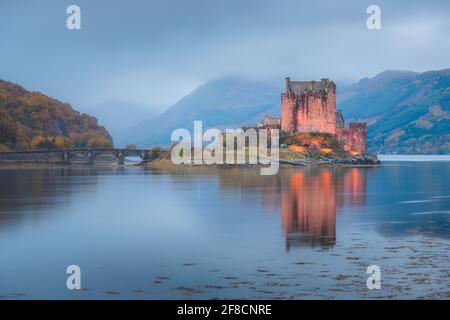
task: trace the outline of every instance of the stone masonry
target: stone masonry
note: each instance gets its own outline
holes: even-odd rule
[[[319,81],[290,81],[290,78],[285,78],[285,87],[284,91],[281,95],[281,130],[288,132],[316,132],[332,134],[345,143],[345,148],[350,152],[354,154],[364,154],[366,151],[366,123],[350,123],[346,129],[344,119],[340,110],[336,110],[336,86],[334,82],[328,79],[322,79]]]

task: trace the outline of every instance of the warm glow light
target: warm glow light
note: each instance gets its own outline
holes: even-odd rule
[[[319,151],[323,153],[327,153],[328,154],[333,152],[335,150],[331,148],[320,148]]]
[[[289,150],[296,152],[305,152],[306,150],[307,149],[303,146],[290,145],[288,148],[289,148]]]

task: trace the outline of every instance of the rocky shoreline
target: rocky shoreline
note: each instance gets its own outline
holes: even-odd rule
[[[318,159],[308,159],[294,160],[280,159],[280,164],[286,165],[299,166],[311,166],[318,165],[339,166],[343,165],[348,166],[348,165],[353,166],[375,166],[381,164],[376,155],[372,155],[368,154],[369,155],[354,156],[356,157],[341,159],[334,158]]]
[[[280,167],[291,167],[314,166],[341,166],[364,167],[379,166],[380,162],[376,155],[370,154],[360,155],[349,158],[331,158],[307,159],[309,158],[301,159],[290,159],[280,158],[279,161]],[[148,167],[153,168],[198,167],[221,167],[225,168],[244,167],[260,167],[265,165],[259,164],[214,164],[210,165],[202,164],[183,164],[179,165],[172,162],[170,158],[162,158],[158,158],[154,160],[139,164]]]

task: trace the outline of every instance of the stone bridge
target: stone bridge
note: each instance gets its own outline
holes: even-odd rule
[[[135,156],[140,157],[143,162],[150,161],[157,157],[149,150],[141,149],[119,148],[75,148],[71,149],[45,149],[21,151],[0,152],[0,163],[52,163],[69,164],[73,162],[89,164],[94,164],[94,161],[116,161],[120,165],[124,164],[125,157],[130,156]]]

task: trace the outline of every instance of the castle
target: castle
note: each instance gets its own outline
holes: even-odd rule
[[[326,79],[322,79],[318,82],[314,81],[292,81],[287,77],[285,80],[285,87],[284,91],[281,95],[281,130],[288,132],[315,132],[328,133],[335,136],[345,143],[345,149],[355,155],[366,153],[366,123],[349,123],[349,127],[345,129],[345,124],[344,119],[340,110],[336,110],[336,86],[333,81]]]

